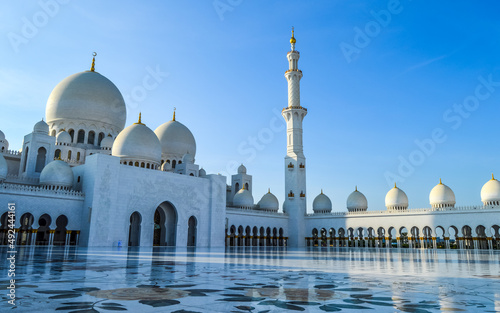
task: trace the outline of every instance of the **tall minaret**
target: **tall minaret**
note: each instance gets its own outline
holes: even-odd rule
[[[300,247],[305,246],[305,234],[304,219],[306,212],[306,168],[305,157],[303,153],[302,134],[302,122],[307,113],[307,109],[300,106],[300,81],[302,77],[302,72],[298,68],[298,62],[300,54],[295,48],[296,39],[294,37],[294,31],[292,27],[292,36],[290,40],[291,46],[291,51],[287,53],[287,58],[289,62],[289,69],[284,73],[288,83],[288,106],[282,110],[282,114],[285,119],[287,126],[287,153],[285,159],[285,198],[284,209],[289,215],[288,245],[292,247]]]

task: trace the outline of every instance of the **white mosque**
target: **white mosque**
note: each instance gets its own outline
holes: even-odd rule
[[[139,114],[138,122],[125,127],[126,106],[119,89],[109,80],[95,70],[95,55],[90,70],[74,74],[62,80],[52,91],[46,104],[46,120],[37,122],[25,137],[20,151],[11,151],[4,133],[0,131],[0,244],[7,244],[9,203],[15,203],[17,245],[142,246],[286,246],[295,247],[312,246],[339,247],[500,249],[500,182],[492,177],[481,189],[481,206],[455,207],[455,195],[449,187],[440,182],[429,192],[430,208],[408,209],[408,195],[396,186],[388,191],[385,200],[386,210],[369,211],[367,198],[357,188],[347,199],[345,212],[333,212],[330,198],[322,192],[314,198],[312,215],[307,213],[306,166],[302,137],[302,123],[308,110],[300,105],[300,81],[303,73],[298,68],[299,53],[295,48],[296,41],[292,31],[291,50],[287,54],[289,69],[284,73],[288,84],[288,106],[281,111],[287,126],[287,148],[284,165],[285,179],[285,202],[281,205],[271,192],[266,193],[256,204],[252,192],[252,178],[242,164],[228,186],[224,176],[207,173],[195,163],[196,141],[190,130],[175,117],[153,130],[144,123]]]

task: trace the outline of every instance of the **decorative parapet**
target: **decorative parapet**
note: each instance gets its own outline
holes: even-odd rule
[[[54,158],[54,160],[61,160],[69,164],[70,165],[79,165],[84,164],[83,160],[80,160],[76,161],[78,160],[64,158],[60,159],[58,158]]]
[[[39,183],[39,178],[26,177],[22,176],[15,175],[11,174],[8,174],[6,178],[6,180],[8,183],[27,184],[34,185],[38,185]]]
[[[48,187],[42,186],[21,185],[17,184],[4,183],[0,185],[0,193],[12,193],[19,194],[36,196],[40,196],[63,197],[80,198],[82,201],[85,196],[83,192],[71,190],[55,189],[51,189],[54,187],[46,186]]]
[[[249,212],[253,213],[271,215],[284,216],[288,216],[288,214],[275,211],[269,210],[256,209],[256,207],[226,207],[226,210],[231,211]]]
[[[321,213],[317,213],[307,214],[306,216],[328,215],[333,216],[346,216],[369,215],[406,215],[418,213],[423,213],[446,212],[454,212],[473,211],[490,210],[495,209],[500,210],[500,206],[489,206],[478,205],[474,206],[451,207],[441,208],[423,208],[411,209],[396,211],[387,210],[371,211],[340,212]]]
[[[14,156],[19,156],[19,157],[21,156],[21,152],[16,150],[7,150],[1,153],[5,154],[3,155]]]

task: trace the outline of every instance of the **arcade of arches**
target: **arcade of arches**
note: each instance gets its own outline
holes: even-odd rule
[[[24,213],[20,219],[20,227],[15,230],[17,235],[16,240],[17,240],[16,245],[42,245],[53,246],[78,245],[80,230],[67,230],[68,218],[64,215],[59,215],[55,220],[55,227],[53,226],[52,217],[48,214],[41,215],[36,224],[33,214],[29,213]],[[8,214],[6,211],[0,218],[1,225],[0,228],[0,245],[4,245],[8,244]],[[37,224],[39,228],[35,228]]]
[[[428,226],[421,228],[413,227],[409,230],[405,227],[396,228],[391,226],[387,231],[384,227],[374,228],[339,228],[319,229],[315,228],[312,230],[311,237],[306,237],[306,246],[339,247],[366,247],[389,248],[420,248],[443,249],[481,249],[500,250],[500,225],[494,225],[489,229],[481,225],[474,228],[467,225],[461,227],[452,226],[447,229],[439,225],[434,229]]]
[[[266,227],[268,228],[254,226],[253,228],[247,225],[245,229],[240,225],[237,229],[235,225],[231,225],[226,231],[226,238],[225,245],[228,246],[286,246],[287,244],[288,237],[284,237],[284,233],[283,228],[275,228]]]

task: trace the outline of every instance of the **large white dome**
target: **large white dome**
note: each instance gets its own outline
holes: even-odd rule
[[[492,174],[492,179],[485,183],[482,188],[481,191],[481,201],[482,201],[484,205],[499,205],[500,203],[500,182],[494,178]]]
[[[8,171],[8,166],[6,161],[2,153],[0,153],[0,183],[4,181],[7,177]]]
[[[162,160],[172,159],[177,160],[181,160],[184,155],[188,152],[194,158],[196,154],[196,143],[193,135],[188,128],[178,121],[172,120],[161,125],[154,131],[160,141],[161,145],[162,155]]]
[[[258,204],[259,205],[259,209],[264,210],[274,211],[278,211],[279,207],[279,202],[275,195],[270,192],[270,189],[261,199]]]
[[[356,187],[355,191],[354,191],[348,196],[346,204],[349,212],[363,211],[367,211],[368,205],[367,200],[363,193],[359,192]]]
[[[455,203],[456,203],[455,199],[455,195],[451,188],[446,185],[442,184],[441,180],[440,178],[440,183],[433,188],[430,193],[429,198],[430,203],[432,208],[454,207]]]
[[[46,109],[46,115],[47,123],[54,123],[59,124],[65,127],[67,123],[89,122],[87,124],[97,124],[97,127],[110,127],[118,131],[124,129],[126,118],[126,109],[124,100],[118,88],[108,79],[99,73],[91,71],[87,71],[74,74],[63,79],[52,91],[48,99]]]
[[[121,131],[114,141],[112,149],[112,155],[122,158],[125,161],[140,162],[144,161],[147,162],[151,162],[156,165],[159,165],[161,158],[161,146],[157,137],[153,131],[139,121]]]
[[[395,185],[386,195],[385,200],[385,204],[388,210],[406,210],[408,207],[408,198],[405,192],[400,189]]]
[[[59,160],[54,160],[45,166],[42,171],[40,175],[40,184],[43,186],[53,186],[67,188],[71,188],[73,184],[74,175],[72,170],[70,166],[66,162]]]
[[[321,190],[321,193],[314,199],[313,204],[313,209],[314,213],[328,213],[332,211],[332,205],[331,201],[328,196],[326,196]]]
[[[245,208],[253,207],[254,203],[254,200],[252,195],[249,191],[244,188],[242,188],[234,195],[233,200],[233,206],[238,207],[247,207]]]

